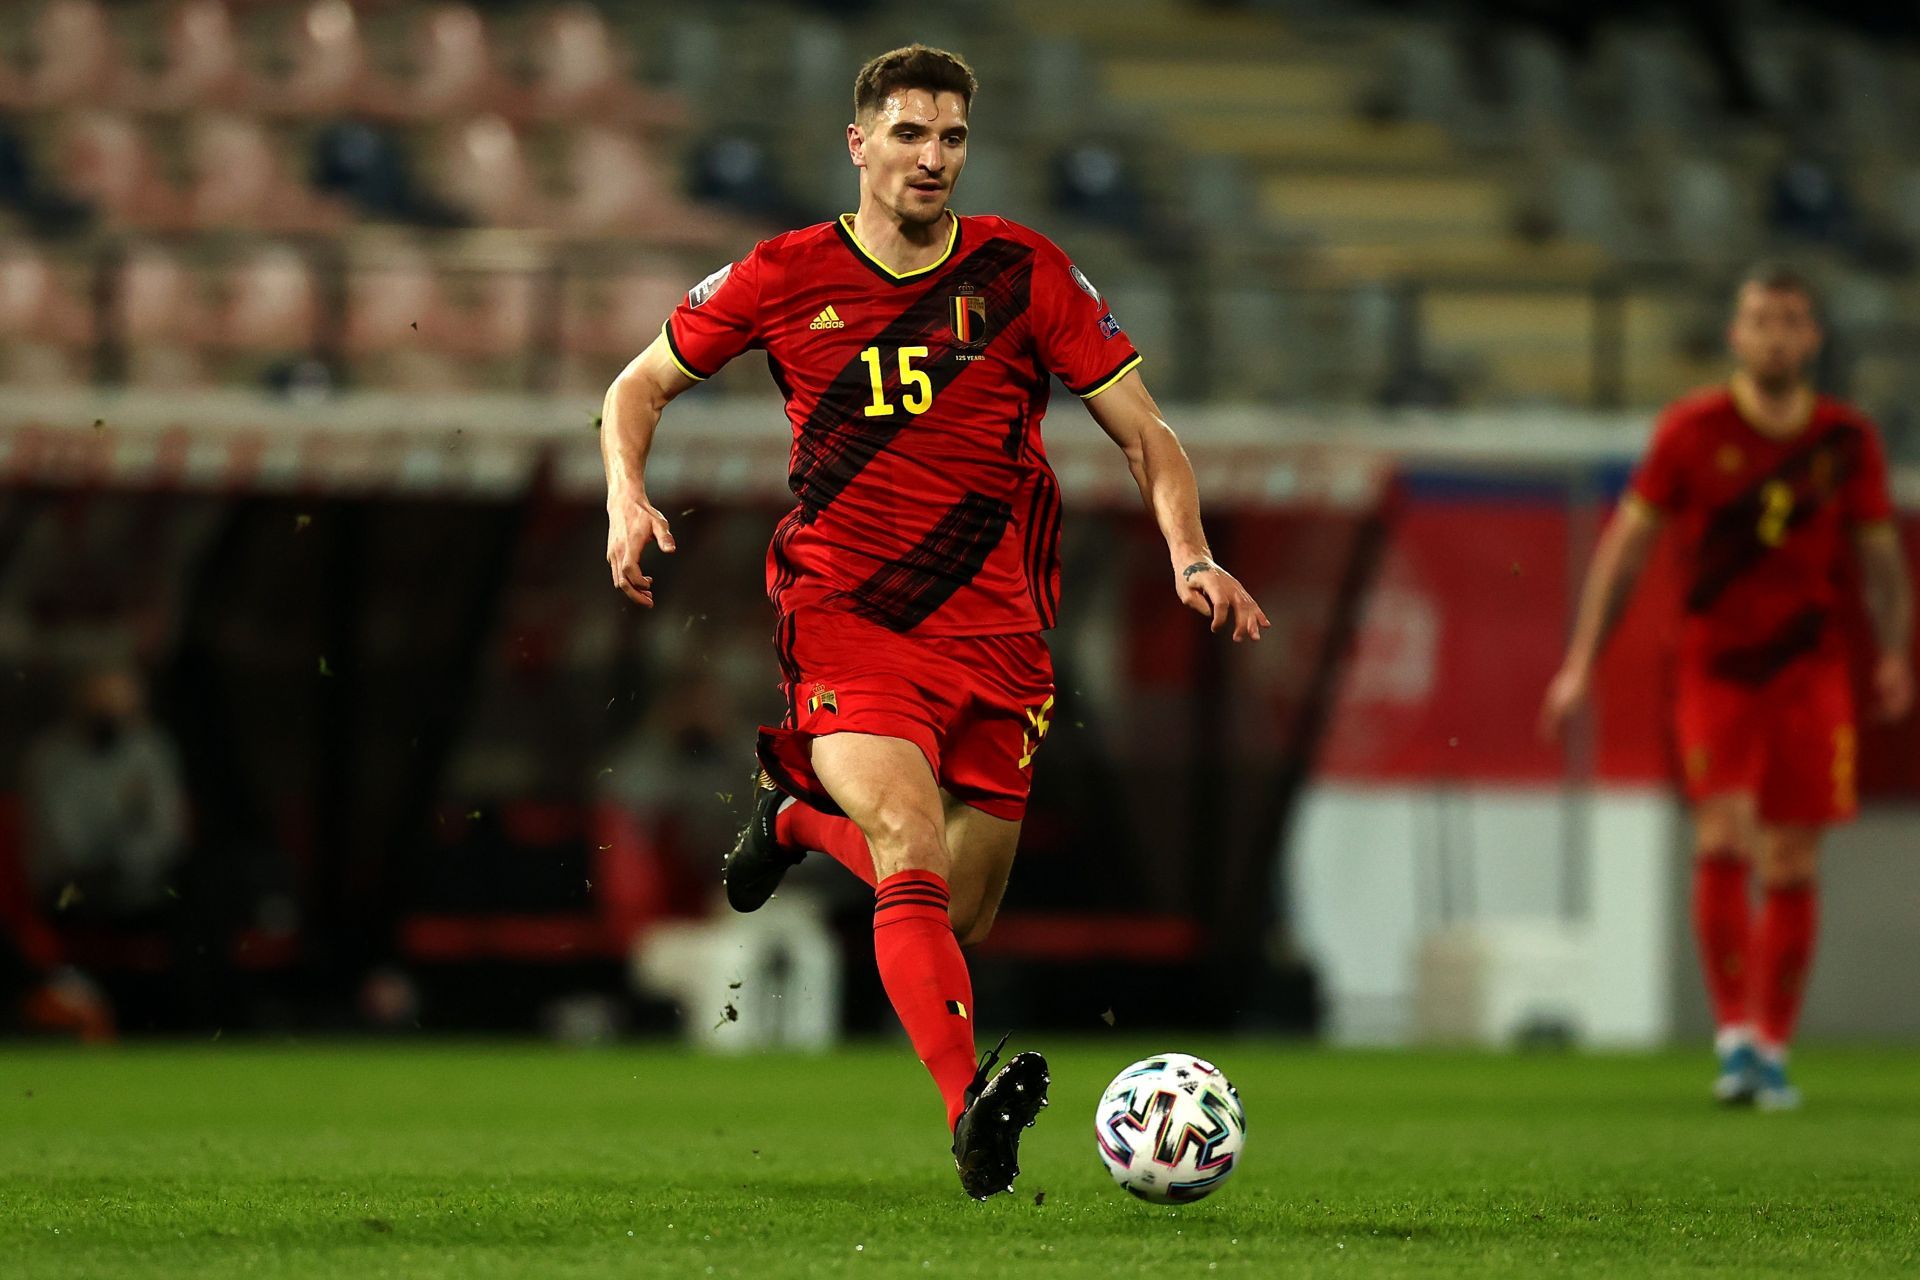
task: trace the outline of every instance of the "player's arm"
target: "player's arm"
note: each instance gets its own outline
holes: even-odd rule
[[[1879,650],[1873,674],[1879,714],[1885,720],[1899,720],[1911,709],[1915,692],[1911,661],[1913,636],[1914,606],[1912,585],[1896,526],[1889,520],[1857,526],[1855,536],[1861,570],[1863,594]]]
[[[1125,454],[1130,471],[1167,544],[1180,600],[1209,619],[1214,632],[1230,624],[1234,641],[1259,638],[1262,630],[1271,626],[1267,616],[1239,582],[1212,559],[1201,522],[1196,479],[1187,454],[1147,390],[1137,368],[1086,400],[1093,417]]]
[[[639,604],[650,607],[654,603],[650,577],[641,570],[641,555],[650,543],[657,543],[663,552],[672,553],[676,547],[667,519],[647,498],[644,468],[665,405],[696,382],[677,365],[664,332],[614,379],[605,396],[600,427],[600,441],[607,482],[608,539],[606,556],[614,587]]]
[[[1600,537],[1581,591],[1572,635],[1562,666],[1550,684],[1541,712],[1540,726],[1543,737],[1554,739],[1589,696],[1594,668],[1605,643],[1623,613],[1660,533],[1661,519],[1658,509],[1636,494],[1629,494],[1621,503]]]

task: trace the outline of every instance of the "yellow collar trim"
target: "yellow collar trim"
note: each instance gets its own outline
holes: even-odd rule
[[[908,280],[931,272],[945,264],[953,254],[958,239],[959,221],[958,214],[949,209],[946,216],[950,219],[950,231],[946,246],[938,259],[924,267],[905,272],[897,272],[871,252],[860,240],[854,228],[855,213],[845,213],[841,215],[840,222],[849,243],[873,266],[895,280]]]

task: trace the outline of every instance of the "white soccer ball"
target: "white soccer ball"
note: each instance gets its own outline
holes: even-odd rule
[[[1098,1154],[1115,1181],[1134,1196],[1156,1203],[1182,1203],[1201,1199],[1216,1190],[1235,1169],[1245,1143],[1246,1116],[1237,1091],[1216,1065],[1191,1055],[1171,1052],[1155,1055],[1126,1067],[1107,1087],[1099,1102],[1094,1125]]]

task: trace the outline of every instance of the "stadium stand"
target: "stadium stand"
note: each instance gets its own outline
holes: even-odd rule
[[[216,300],[246,236],[306,254],[321,293],[357,298],[375,284],[336,278],[346,267],[320,237],[419,228],[393,291],[447,293],[452,280],[494,270],[498,239],[475,248],[462,226],[521,236],[510,276],[477,292],[525,294],[543,272],[572,304],[576,275],[692,280],[770,226],[829,215],[845,204],[845,71],[876,41],[952,39],[986,77],[967,202],[1058,229],[1136,333],[1156,343],[1160,381],[1171,393],[1225,399],[1504,404],[1645,404],[1711,372],[1715,301],[1728,273],[1757,252],[1790,246],[1852,293],[1913,302],[1918,163],[1892,126],[1914,104],[1915,53],[1778,18],[1738,46],[1697,23],[1506,25],[1431,6],[1196,6],[1177,0],[1068,1],[970,10],[963,30],[899,9],[42,0],[0,13],[0,78],[13,143],[9,236],[47,243],[54,257],[37,288],[74,289],[54,310],[92,310],[94,338],[108,348],[132,338],[106,321],[152,304],[160,287]],[[540,346],[537,325],[499,330],[479,344],[505,367],[473,373],[471,342],[445,376],[417,382],[406,360],[335,371],[339,385],[552,385],[585,388],[626,348],[572,337]],[[40,377],[178,377],[218,355],[212,329],[185,324],[164,375],[149,354],[23,362]],[[317,314],[314,357],[361,360],[358,301]],[[165,286],[128,234],[188,237]],[[1835,376],[1894,336],[1870,322],[1843,335]],[[1910,389],[1883,361],[1867,388]],[[113,297],[122,280],[150,291],[138,307]],[[499,345],[518,330],[531,345],[514,354]]]

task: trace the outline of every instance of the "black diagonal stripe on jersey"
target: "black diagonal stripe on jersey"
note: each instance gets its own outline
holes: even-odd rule
[[[903,633],[918,625],[976,576],[1002,538],[1013,515],[1009,502],[970,492],[948,510],[912,549],[883,565],[849,593],[854,612],[892,630]]]
[[[1794,486],[1795,501],[1785,526],[1789,529],[1816,515],[1857,466],[1863,442],[1858,428],[1849,424],[1833,430],[1791,454],[1711,515],[1701,536],[1698,566],[1685,602],[1688,613],[1705,613],[1731,584],[1776,548],[1760,540],[1759,530],[1765,510],[1765,491],[1768,485],[1779,481]],[[1822,454],[1831,458],[1832,469],[1828,483],[1817,487],[1807,482]]]
[[[936,405],[939,393],[973,364],[957,360],[947,308],[951,292],[966,283],[986,299],[985,341],[967,350],[972,355],[993,342],[1029,307],[1032,248],[1016,241],[997,238],[987,242],[924,284],[923,291],[865,345],[882,350],[882,396],[895,410],[887,416],[868,416],[864,410],[875,401],[869,364],[857,355],[838,372],[798,432],[789,487],[811,516],[826,508],[915,418],[903,409],[896,350],[903,346],[925,346],[929,354],[913,366],[928,377]]]
[[[1036,466],[1034,489],[1025,526],[1024,564],[1030,593],[1041,628],[1050,629],[1054,624],[1057,607],[1050,571],[1059,533],[1060,507],[1057,482],[1044,459],[1032,458]]]
[[[1812,606],[1794,615],[1773,633],[1761,641],[1722,652],[1711,660],[1710,666],[1714,675],[1730,682],[1750,686],[1764,684],[1798,658],[1817,649],[1824,637],[1828,619],[1828,612],[1820,606]]]
[[[775,576],[768,593],[770,600],[777,612],[784,613],[783,598],[786,590],[793,582],[797,574],[786,545],[800,525],[801,511],[797,508],[788,513],[776,526],[770,545],[770,555],[774,564]]]

